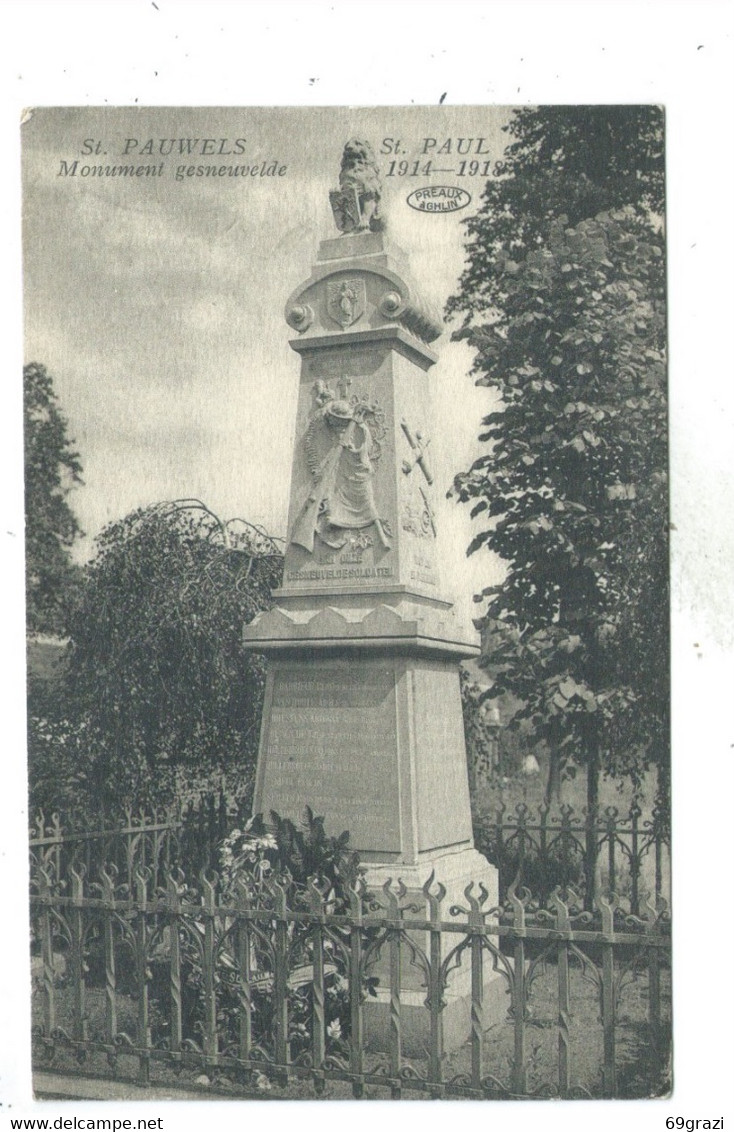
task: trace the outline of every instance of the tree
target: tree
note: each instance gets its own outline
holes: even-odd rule
[[[68,495],[74,486],[82,483],[80,458],[68,436],[68,424],[59,408],[51,377],[43,365],[32,363],[24,366],[24,429],[26,544],[26,617],[29,632],[65,633],[70,610],[79,585],[80,569],[70,560],[70,551],[76,539],[83,533],[67,501]]]
[[[240,519],[224,523],[197,500],[155,505],[135,512],[106,528],[97,540],[97,555],[87,567],[83,598],[71,625],[71,643],[63,696],[78,726],[86,728],[85,794],[99,805],[161,805],[214,774],[235,776],[239,785],[250,784],[257,751],[264,679],[264,661],[243,651],[242,625],[270,604],[270,589],[280,581],[283,557],[274,540]]]
[[[468,265],[448,310],[465,320],[456,337],[466,337],[477,352],[472,372],[499,392],[500,407],[485,418],[480,439],[487,449],[456,481],[456,492],[486,524],[470,544],[469,553],[486,547],[506,563],[505,581],[479,594],[489,602],[481,620],[487,645],[485,660],[494,677],[491,697],[509,693],[521,702],[513,723],[552,751],[555,775],[563,765],[586,765],[589,810],[596,808],[600,770],[637,781],[650,764],[665,769],[668,757],[668,615],[664,253],[658,210],[663,202],[661,116],[654,108],[554,108],[519,111],[509,129],[515,141],[485,192],[481,211],[469,223]]]
[[[632,207],[641,217],[661,216],[664,210],[663,109],[643,106],[577,106],[518,110],[505,130],[515,140],[508,146],[482,196],[482,208],[465,222],[470,239],[468,260],[458,294],[449,301],[448,312],[474,319],[482,313],[501,317],[505,278],[500,267],[508,257],[521,261],[528,252],[546,241],[550,225],[564,215],[570,226],[615,208]]]

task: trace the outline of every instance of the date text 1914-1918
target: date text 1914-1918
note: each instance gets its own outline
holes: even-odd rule
[[[476,160],[458,162],[455,166],[437,168],[432,161],[410,161],[403,159],[398,161],[394,160],[389,163],[385,173],[386,177],[426,177],[436,173],[445,174],[452,174],[457,177],[469,176],[490,177],[493,163],[489,160],[481,162]]]
[[[440,173],[462,176],[489,178],[493,164],[485,137],[469,138],[460,137],[440,139],[432,137],[422,137],[417,150],[418,157],[410,156],[417,151],[406,148],[401,139],[388,137],[382,139],[380,150],[381,154],[394,157],[385,170],[385,177],[425,177]],[[462,157],[460,161],[450,162],[451,157]],[[442,159],[437,163],[436,158]]]

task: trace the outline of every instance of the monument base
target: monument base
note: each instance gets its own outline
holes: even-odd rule
[[[314,651],[272,656],[267,678],[263,727],[254,802],[255,812],[268,816],[271,810],[299,822],[306,804],[325,820],[327,832],[338,835],[346,829],[364,864],[389,862],[396,878],[424,859],[471,846],[472,835],[458,667],[452,658],[392,653],[383,650],[356,649],[336,655]]]
[[[437,893],[441,884],[446,891],[440,902],[439,918],[444,922],[462,923],[462,917],[451,917],[451,907],[468,908],[465,890],[473,883],[473,897],[479,898],[481,884],[487,892],[484,908],[496,907],[498,896],[497,870],[475,849],[466,848],[459,851],[431,857],[413,866],[371,863],[367,868],[366,883],[381,905],[385,903],[384,885],[390,880],[392,891],[401,880],[406,890],[399,902],[407,920],[431,919],[431,913],[425,887],[432,876],[429,892]],[[426,1056],[431,1046],[431,1012],[428,1003],[427,977],[419,958],[415,958],[407,941],[403,941],[401,948],[400,979],[400,1030],[402,1052],[409,1057]],[[471,952],[466,948],[451,967],[441,998],[445,1004],[439,1014],[439,1049],[450,1052],[464,1045],[471,1036],[472,1001]],[[384,1051],[390,1048],[392,1023],[390,1003],[390,958],[385,947],[370,974],[377,976],[376,998],[368,997],[364,1006],[366,1044],[368,1049]],[[510,1004],[507,980],[494,968],[489,954],[485,951],[483,969],[483,1014],[485,1027],[504,1018]],[[466,937],[460,933],[443,932],[441,938],[441,963]],[[428,959],[430,955],[430,933],[421,930],[408,933],[413,946]]]

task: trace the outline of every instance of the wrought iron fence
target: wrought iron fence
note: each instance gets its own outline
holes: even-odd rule
[[[179,871],[136,867],[131,883],[111,865],[92,876],[76,865],[64,879],[50,859],[33,871],[32,897],[36,1065],[85,1063],[85,1070],[125,1079],[133,1070],[141,1083],[202,1075],[222,1091],[247,1096],[265,1088],[293,1096],[294,1087],[332,1094],[490,1098],[538,1096],[647,1096],[663,1093],[670,1037],[669,922],[664,903],[646,904],[638,916],[618,896],[598,897],[595,912],[584,911],[572,888],[552,893],[545,909],[511,886],[501,907],[489,908],[485,891],[467,887],[461,905],[449,905],[444,888],[429,881],[422,891],[408,893],[400,882],[369,893],[362,882],[339,901],[313,879],[304,890],[261,881],[256,890],[227,887],[211,872],[190,883]],[[447,1013],[463,993],[466,1006],[464,1043],[447,1054],[444,1041]],[[501,986],[501,1002],[487,988]]]
[[[646,815],[638,803],[634,801],[625,814],[612,804],[595,813],[575,810],[572,805],[559,805],[556,809],[544,804],[534,809],[521,802],[511,809],[502,804],[489,816],[475,823],[475,844],[499,870],[500,895],[503,899],[518,874],[544,904],[556,887],[572,884],[581,890],[586,908],[593,908],[598,893],[608,890],[624,893],[629,902],[631,912],[638,915],[646,894],[651,893],[657,899],[670,897],[670,831],[665,811],[657,807]]]
[[[56,875],[67,875],[72,867],[82,866],[89,874],[102,862],[112,863],[131,886],[135,869],[139,866],[152,868],[155,879],[165,870],[175,866],[196,875],[201,869],[217,864],[220,843],[236,825],[243,826],[250,816],[250,806],[241,800],[233,804],[222,791],[202,794],[185,805],[148,811],[127,809],[118,814],[99,814],[90,826],[89,818],[83,815],[54,813],[49,816],[39,811],[29,832],[30,867],[52,864]]]
[[[647,813],[635,801],[625,813],[610,805],[593,815],[569,805],[529,807],[522,802],[511,808],[503,804],[474,823],[476,847],[498,868],[500,898],[505,901],[509,887],[517,877],[545,905],[556,887],[572,885],[583,894],[586,910],[593,908],[598,894],[608,890],[624,894],[634,915],[638,915],[646,895],[670,899],[670,833],[666,813],[658,807]],[[181,808],[150,813],[126,811],[120,818],[100,821],[97,829],[80,829],[73,819],[39,814],[30,833],[31,866],[53,863],[56,875],[66,875],[71,867],[82,865],[89,874],[102,861],[112,862],[130,886],[137,866],[152,867],[155,883],[165,870],[177,865],[189,875],[218,864],[220,844],[235,826],[242,828],[250,817],[247,802],[231,803],[223,793],[207,793]]]
[[[87,874],[95,873],[102,861],[111,864],[119,875],[124,877],[128,886],[132,885],[136,868],[150,868],[155,881],[179,860],[180,852],[179,842],[182,823],[180,814],[167,810],[150,812],[126,810],[123,814],[112,818],[100,815],[95,825],[82,828],[73,815],[63,816],[56,812],[49,817],[39,812],[30,831],[29,848],[32,871],[40,867],[51,870],[52,875],[59,877],[69,876],[73,868]]]

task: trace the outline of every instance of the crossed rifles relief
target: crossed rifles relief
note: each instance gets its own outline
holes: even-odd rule
[[[404,418],[401,422],[401,427],[411,448],[412,459],[403,459],[402,464],[402,471],[409,476],[417,464],[420,468],[427,483],[431,485],[433,481],[433,476],[428,458],[427,451],[430,444],[430,438],[424,439],[420,431],[413,432]],[[435,517],[427,494],[421,483],[419,489],[430,521],[434,536],[436,535]]]

